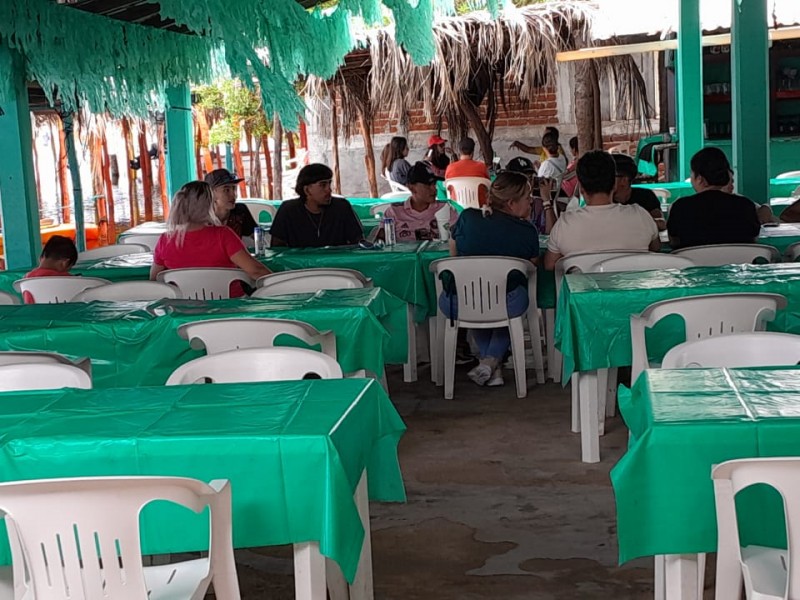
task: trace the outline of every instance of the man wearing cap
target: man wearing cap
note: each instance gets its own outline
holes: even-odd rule
[[[447,156],[445,146],[447,140],[443,139],[438,135],[431,135],[428,141],[428,150],[425,156],[425,161],[437,177],[444,178],[446,170],[450,163],[450,158]]]
[[[243,179],[225,169],[218,169],[206,174],[205,181],[213,190],[214,210],[222,225],[226,225],[234,231],[240,238],[253,236],[254,230],[257,225],[246,205],[236,203],[238,185]]]
[[[326,165],[315,163],[303,167],[298,174],[295,190],[299,197],[282,202],[271,225],[272,246],[307,247],[341,246],[357,243],[363,239],[363,231],[360,222],[351,205],[345,198],[333,196],[331,192],[331,184],[333,173]]]
[[[460,141],[458,148],[459,150],[459,156],[458,160],[450,163],[445,172],[445,179],[460,177],[480,177],[488,179],[489,175],[487,165],[483,162],[474,160],[475,142],[472,138],[466,137]]]
[[[401,204],[393,204],[385,211],[385,217],[394,219],[397,242],[410,242],[421,240],[442,239],[437,216],[438,211],[445,210],[447,214],[446,222],[452,227],[458,218],[456,211],[446,202],[437,202],[437,178],[425,163],[417,162],[408,173],[408,187],[411,192],[411,197]],[[384,239],[383,225],[378,234],[378,239]]]

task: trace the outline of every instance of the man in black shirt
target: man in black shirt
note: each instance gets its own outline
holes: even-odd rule
[[[272,246],[309,247],[339,246],[357,243],[364,238],[361,224],[350,203],[344,198],[332,196],[331,189],[332,171],[325,165],[316,163],[304,166],[298,174],[295,190],[299,197],[282,202],[271,226]]]
[[[616,169],[616,180],[613,199],[618,204],[636,204],[645,209],[654,219],[659,231],[666,230],[666,224],[659,199],[651,190],[644,188],[633,188],[632,184],[638,173],[638,168],[634,160],[630,156],[622,154],[612,154]]]
[[[719,148],[708,147],[698,152],[691,158],[691,182],[696,194],[678,199],[671,207],[668,222],[668,230],[672,249],[692,246],[718,244],[753,243],[759,235],[760,224],[756,206],[749,198],[723,191],[730,181],[730,167],[727,157]]]

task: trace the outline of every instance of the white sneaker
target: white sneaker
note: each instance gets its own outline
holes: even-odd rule
[[[474,383],[481,386],[485,385],[492,375],[492,369],[488,365],[481,363],[469,371],[467,375]]]
[[[503,377],[502,370],[499,366],[494,371],[489,379],[486,384],[487,387],[496,387],[503,386],[505,382]]]

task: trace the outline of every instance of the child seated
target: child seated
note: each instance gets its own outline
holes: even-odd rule
[[[78,251],[73,241],[69,238],[62,236],[55,235],[50,238],[45,245],[40,256],[39,266],[26,274],[26,278],[38,277],[61,276],[70,276],[69,270],[76,264],[78,257]]]

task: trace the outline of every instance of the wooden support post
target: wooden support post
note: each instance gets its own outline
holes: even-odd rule
[[[83,205],[83,194],[77,155],[78,138],[75,129],[74,115],[71,113],[59,113],[64,127],[68,164],[72,183],[74,210],[74,219],[76,230],[76,245],[79,252],[86,250],[86,244],[85,227]]]
[[[57,123],[59,138],[58,164],[57,168],[59,185],[61,194],[60,197],[60,216],[62,224],[70,221],[70,195],[69,190],[70,188],[68,176],[67,143],[62,119],[59,116]]]
[[[116,244],[116,235],[115,212],[113,186],[110,171],[110,160],[108,150],[107,140],[104,128],[101,134],[102,154],[102,174],[104,182],[108,224],[107,231],[107,236],[110,244]]]
[[[273,171],[274,179],[273,188],[276,199],[283,199],[282,145],[283,131],[282,123],[276,113],[273,123],[273,140],[274,144],[273,159]]]
[[[149,155],[149,148],[147,142],[146,122],[143,120],[139,120],[139,134],[138,139],[140,163],[142,178],[142,182],[144,201],[144,219],[149,222],[153,220],[153,201],[152,197],[153,191],[153,183],[151,161]]]
[[[169,214],[169,198],[167,182],[166,152],[165,145],[166,135],[165,124],[162,118],[157,121],[157,133],[158,155],[159,166],[158,169],[158,175],[163,219],[166,221]]]
[[[267,195],[268,199],[274,199],[274,191],[273,168],[271,154],[269,147],[269,137],[263,134],[261,140],[264,154],[267,176]]]
[[[337,94],[335,88],[330,88],[331,114],[331,130],[332,152],[333,187],[333,192],[340,194],[341,190],[340,163],[339,165],[338,128],[338,117]]]
[[[134,159],[135,153],[132,139],[130,123],[127,117],[123,117],[122,124],[123,137],[125,142],[126,152],[126,170],[128,177],[128,189],[130,209],[131,223],[132,227],[136,226],[140,221],[136,170],[132,168],[131,164]]]
[[[365,156],[364,156],[366,172],[370,188],[370,193],[372,198],[378,198],[378,187],[372,137],[371,124],[363,113],[359,111],[359,124],[365,148]]]

